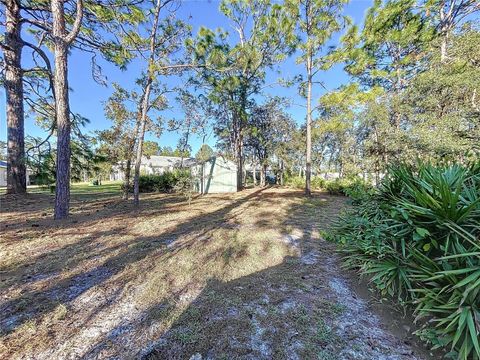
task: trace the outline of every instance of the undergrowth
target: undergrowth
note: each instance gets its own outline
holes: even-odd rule
[[[343,178],[338,178],[327,180],[318,176],[313,176],[311,179],[311,190],[325,190],[334,195],[347,195],[356,201],[358,197],[362,197],[371,190],[372,185],[358,176],[355,176]],[[305,189],[305,177],[297,176],[286,177],[285,185],[292,188],[301,189]]]
[[[376,191],[359,198],[351,211],[341,217],[329,237],[339,243],[347,267],[356,269],[370,277],[373,284],[383,295],[394,297],[402,304],[413,307],[417,320],[424,319],[422,327],[415,333],[435,347],[449,349],[448,357],[460,359],[480,359],[479,335],[480,331],[480,162],[469,166],[458,165],[436,166],[421,163],[417,168],[402,166],[390,169],[389,174]]]
[[[183,189],[188,187],[184,184],[190,184],[191,175],[189,170],[183,170],[177,169],[172,171],[167,171],[161,174],[157,174],[141,175],[139,178],[139,188],[140,192],[166,192],[166,193],[178,190],[177,188]]]

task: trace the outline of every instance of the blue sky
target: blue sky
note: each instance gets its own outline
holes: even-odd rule
[[[69,77],[70,86],[72,90],[70,97],[71,109],[92,121],[84,130],[85,134],[95,130],[108,128],[111,124],[104,116],[103,103],[112,93],[111,86],[106,87],[98,84],[92,79],[90,65],[90,57],[86,54],[74,50],[70,56]],[[184,1],[178,13],[180,18],[192,24],[194,35],[201,26],[212,28],[222,27],[230,32],[229,25],[226,18],[218,11],[219,1]],[[116,82],[127,88],[131,86],[140,73],[141,69],[139,62],[132,63],[127,69],[123,71],[108,63],[100,61],[104,74],[109,83]],[[267,84],[274,83],[279,77],[290,78],[302,72],[303,68],[295,64],[295,55],[282,64],[274,71],[269,71],[267,78]],[[326,88],[331,90],[348,81],[348,77],[343,71],[340,64],[330,70],[319,75],[318,79],[324,82]],[[360,24],[366,9],[372,5],[373,1],[369,0],[353,0],[345,7],[345,14],[351,17],[356,24]],[[297,95],[297,87],[287,88],[277,86],[265,88],[265,93],[274,96],[283,96],[291,99],[295,104],[301,104],[305,101]],[[157,141],[160,146],[169,146],[175,149],[180,135],[174,132],[164,131],[161,137],[157,138],[151,135],[147,135],[147,139]],[[3,88],[0,88],[0,99],[2,106],[0,113],[0,140],[6,141],[5,93]],[[27,135],[44,136],[44,132],[35,124],[33,119],[27,117],[25,126]],[[304,107],[293,105],[288,110],[298,124],[304,122],[305,112]],[[182,111],[172,100],[170,109],[164,112],[165,118],[183,119]],[[193,137],[191,144],[194,154],[201,145],[201,140]],[[318,85],[314,90],[314,101],[318,100],[319,96],[326,91]],[[165,81],[170,85],[179,85],[183,81],[178,78],[170,78]],[[216,143],[212,134],[206,141],[212,146]],[[339,33],[331,40],[331,44],[338,42]]]

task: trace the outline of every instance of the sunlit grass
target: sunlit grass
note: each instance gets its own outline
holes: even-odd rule
[[[71,183],[71,195],[90,195],[94,194],[113,195],[121,195],[121,181],[102,181],[102,185],[93,185],[92,182]],[[27,192],[30,194],[49,194],[54,195],[54,187],[35,185],[29,185],[27,188]],[[6,193],[6,187],[0,187],[0,195]]]
[[[143,194],[140,209],[135,209],[132,204],[120,200],[120,183],[107,182],[99,186],[83,183],[72,185],[72,215],[66,222],[58,223],[51,219],[52,196],[44,188],[32,193],[20,202],[9,204],[2,219],[7,235],[0,247],[0,270],[7,280],[1,284],[2,290],[12,302],[6,315],[16,324],[2,339],[8,350],[0,349],[0,356],[8,354],[39,355],[61,345],[68,352],[88,345],[88,341],[104,341],[100,339],[82,339],[82,332],[95,331],[98,327],[113,330],[133,312],[143,320],[137,322],[133,320],[131,333],[139,344],[144,344],[146,335],[156,339],[186,316],[189,320],[187,328],[173,331],[177,342],[187,347],[211,337],[202,330],[212,306],[220,313],[258,299],[265,290],[261,285],[242,287],[248,291],[218,290],[211,284],[232,284],[262,273],[266,284],[285,283],[301,290],[299,275],[292,271],[291,260],[300,257],[299,249],[284,241],[286,234],[302,237],[303,229],[314,223],[309,211],[304,212],[303,195],[287,191],[287,196],[282,197],[284,190],[269,193],[265,198],[255,194],[256,189],[236,194],[210,195],[194,199],[190,205],[179,196],[163,194]],[[240,336],[245,336],[246,343],[252,325],[247,313],[241,313],[242,321],[235,322]],[[211,336],[225,336],[223,321],[218,321]],[[193,302],[200,295],[206,299],[207,307],[197,307]],[[282,312],[269,319],[281,326]],[[322,201],[322,210],[334,203]]]

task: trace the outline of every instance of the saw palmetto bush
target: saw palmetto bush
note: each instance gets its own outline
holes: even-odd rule
[[[365,198],[339,220],[331,237],[340,243],[345,255],[346,265],[368,275],[375,286],[385,295],[392,296],[405,305],[413,306],[417,319],[424,319],[422,328],[416,333],[437,347],[447,348],[449,356],[460,359],[480,359],[480,162],[469,166],[458,165],[438,166],[422,164],[414,168],[403,166],[392,168],[376,192]]]

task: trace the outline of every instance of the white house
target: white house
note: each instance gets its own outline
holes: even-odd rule
[[[5,187],[3,186],[7,186],[7,163],[4,161],[0,161],[0,186]]]
[[[0,161],[0,187],[4,187],[7,186],[7,162],[3,161]],[[31,170],[27,168],[26,175],[26,181],[27,185],[30,185],[30,176]]]
[[[195,163],[195,159],[191,158],[185,158],[169,156],[156,156],[154,155],[149,157],[143,156],[142,158],[140,170],[141,174],[145,174],[149,175],[156,174],[160,175],[167,171],[171,171],[177,168],[184,167],[188,167]],[[124,180],[124,172],[120,164],[112,167],[112,172],[110,175],[110,180]],[[132,164],[132,174],[134,165]]]

